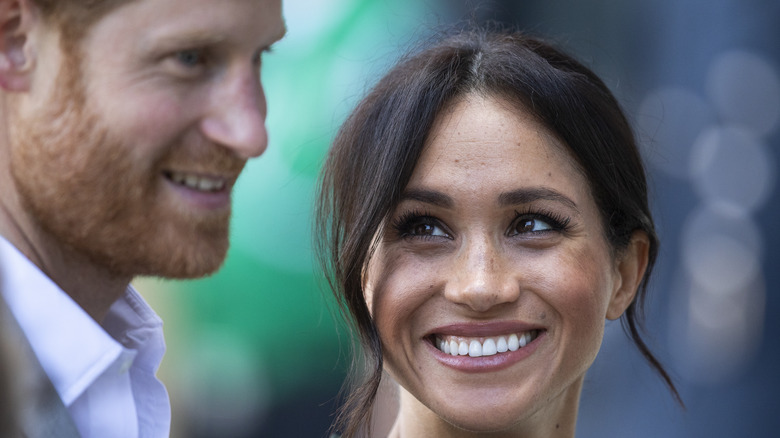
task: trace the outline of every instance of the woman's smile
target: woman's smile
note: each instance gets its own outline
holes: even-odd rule
[[[485,357],[508,352],[513,352],[525,347],[539,336],[540,330],[530,330],[518,334],[514,333],[510,334],[491,337],[466,337],[442,335],[436,335],[430,342],[444,353],[454,356]]]
[[[488,337],[469,337],[437,335],[433,338],[425,339],[432,347],[429,351],[441,364],[457,371],[468,373],[491,373],[500,371],[513,366],[531,356],[537,349],[538,345],[544,341],[545,330],[530,330],[524,332]]]
[[[465,356],[476,357],[491,356],[500,353],[512,352],[524,347],[537,338],[540,332],[539,330],[531,330],[515,334],[503,335],[492,337],[467,338],[443,335],[437,335],[432,343],[442,352],[456,356]]]

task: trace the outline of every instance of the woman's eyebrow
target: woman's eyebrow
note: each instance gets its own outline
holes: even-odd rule
[[[447,195],[437,191],[418,189],[412,189],[408,190],[405,190],[401,195],[400,201],[406,201],[411,200],[434,205],[445,208],[451,208],[454,204],[452,198]]]
[[[543,187],[535,187],[531,188],[524,188],[501,193],[498,198],[499,205],[506,206],[525,204],[540,200],[547,200],[561,203],[578,212],[580,212],[575,202],[561,193],[551,189]]]

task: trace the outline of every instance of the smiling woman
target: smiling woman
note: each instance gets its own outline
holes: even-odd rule
[[[633,135],[619,106],[603,82],[584,66],[543,42],[522,35],[478,30],[456,34],[401,62],[382,79],[350,116],[335,140],[324,169],[317,212],[320,257],[331,285],[358,331],[368,369],[349,396],[335,429],[349,437],[368,432],[372,408],[383,369],[400,384],[400,409],[390,436],[468,436],[497,431],[499,436],[573,437],[583,377],[600,349],[606,319],[622,318],[632,340],[677,396],[673,383],[639,336],[641,305],[658,244],[648,205],[644,170]]]

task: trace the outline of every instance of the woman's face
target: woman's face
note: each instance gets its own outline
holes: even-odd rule
[[[501,100],[470,95],[454,104],[439,117],[397,208],[388,216],[379,245],[365,275],[366,298],[377,325],[385,351],[385,368],[402,385],[401,419],[478,431],[548,427],[573,430],[580,389],[584,374],[595,358],[602,340],[605,318],[619,318],[632,299],[644,266],[627,256],[613,259],[588,182],[562,143],[524,111]]]

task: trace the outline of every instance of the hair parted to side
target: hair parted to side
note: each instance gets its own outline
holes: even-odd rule
[[[634,231],[645,231],[650,241],[648,266],[636,297],[622,317],[624,328],[641,353],[666,383],[675,398],[682,403],[672,380],[641,338],[643,304],[659,244],[649,207],[645,172],[633,132],[618,103],[605,84],[590,70],[574,59],[541,40],[515,32],[495,31],[481,28],[457,32],[402,60],[379,81],[348,118],[337,134],[323,169],[316,208],[315,241],[320,263],[345,315],[357,331],[362,346],[363,360],[353,362],[365,364],[365,373],[353,368],[353,375],[361,379],[348,395],[333,427],[347,438],[370,429],[371,411],[382,374],[383,358],[379,335],[364,298],[362,274],[373,252],[376,233],[397,204],[415,166],[438,114],[456,98],[472,92],[499,97],[514,103],[532,114],[562,141],[580,165],[590,184],[591,192],[599,209],[607,239],[615,255],[626,248]]]

